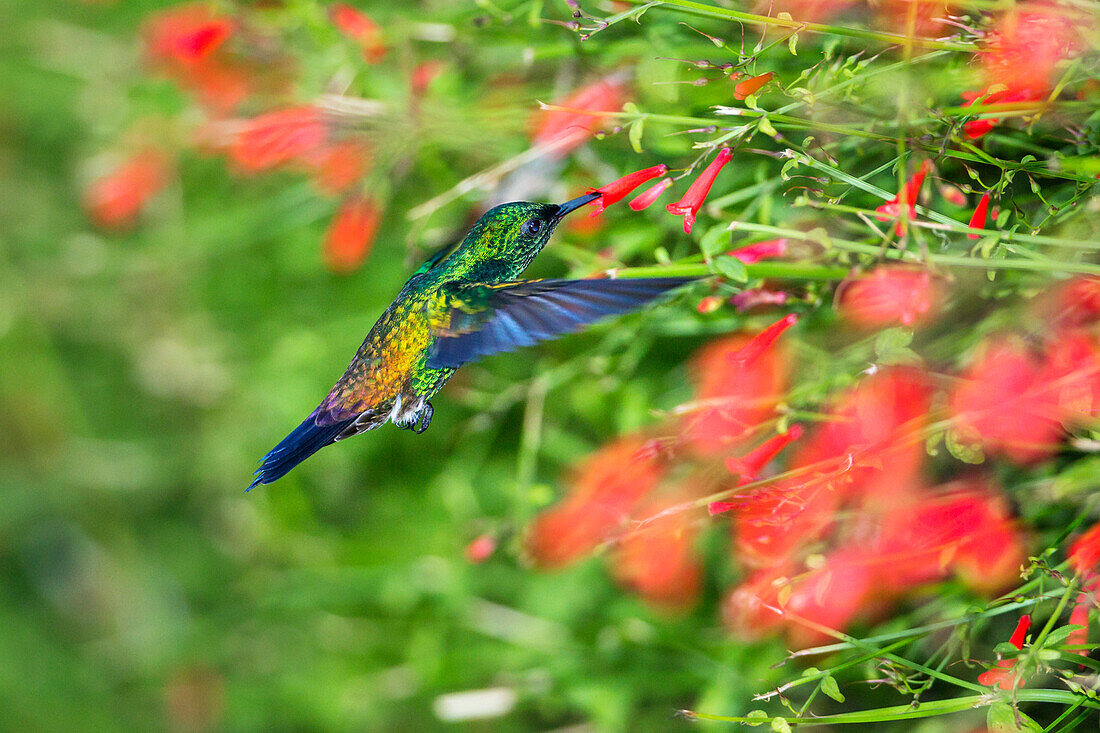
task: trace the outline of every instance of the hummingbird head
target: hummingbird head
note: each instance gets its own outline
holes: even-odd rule
[[[498,205],[484,214],[472,228],[458,251],[449,260],[462,270],[462,275],[483,282],[497,282],[514,279],[525,269],[546,244],[554,230],[567,214],[598,198],[600,194],[592,192],[559,205],[527,202],[514,202]]]

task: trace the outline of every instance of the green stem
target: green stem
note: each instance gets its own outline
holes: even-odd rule
[[[764,279],[841,280],[849,274],[849,268],[797,262],[760,262],[744,266],[749,277],[753,279]],[[613,278],[682,277],[707,277],[716,274],[712,266],[705,263],[691,263],[617,268],[608,270],[606,274]]]
[[[904,45],[908,43],[930,49],[959,51],[973,53],[977,48],[972,44],[911,37],[901,34],[876,31],[860,28],[855,28],[789,20],[727,9],[689,0],[662,0],[661,5],[676,8],[684,12],[701,16],[784,28],[799,31],[804,30],[825,34],[872,40],[892,45]],[[648,0],[628,0],[634,4],[643,4]]]

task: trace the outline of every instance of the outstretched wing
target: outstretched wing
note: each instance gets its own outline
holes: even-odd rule
[[[508,351],[579,330],[600,319],[634,310],[664,293],[696,278],[673,278],[560,280],[534,280],[487,286],[467,286],[455,292],[447,314],[441,320],[426,364],[430,368],[456,368],[466,363],[491,354]]]

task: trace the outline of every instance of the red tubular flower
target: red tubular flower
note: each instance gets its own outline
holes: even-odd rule
[[[751,640],[758,640],[776,631],[783,625],[784,619],[781,613],[778,597],[781,589],[790,585],[789,576],[796,572],[793,567],[780,566],[760,570],[752,574],[729,594],[722,605],[722,614],[725,624],[742,639]]]
[[[537,145],[553,147],[555,156],[561,156],[581,145],[603,124],[607,114],[619,110],[626,98],[625,84],[620,76],[613,75],[582,87],[554,104],[565,109],[542,111],[536,116],[537,126],[531,137]]]
[[[787,432],[772,437],[743,456],[727,458],[725,463],[727,470],[738,477],[738,486],[744,485],[758,480],[762,470],[772,460],[790,443],[801,438],[803,431],[801,425],[796,424],[790,426]],[[718,501],[708,504],[708,511],[711,516],[731,510],[741,506],[739,501]]]
[[[769,326],[751,339],[747,344],[729,357],[731,361],[737,361],[749,366],[770,348],[782,333],[798,321],[798,315],[793,313],[787,315]]]
[[[786,611],[830,629],[844,629],[859,618],[868,616],[874,608],[881,570],[861,547],[845,547],[828,554],[822,565],[796,584],[784,607]],[[793,648],[803,648],[830,640],[828,635],[793,620],[787,624],[787,634]]]
[[[324,259],[330,270],[339,274],[348,273],[358,268],[368,256],[381,220],[382,211],[372,199],[364,197],[356,197],[346,200],[336,214],[324,241]]]
[[[665,465],[658,455],[646,450],[647,442],[641,436],[628,436],[606,446],[586,460],[577,470],[577,475],[565,500],[540,514],[529,527],[525,542],[526,549],[535,565],[545,569],[563,567],[584,557],[615,532],[629,516],[638,503],[651,492],[665,473]]]
[[[941,182],[938,186],[938,190],[941,196],[948,202],[957,207],[962,208],[967,205],[967,198],[961,189],[955,185]]]
[[[84,208],[94,223],[106,229],[124,229],[132,226],[149,200],[165,186],[168,180],[170,163],[168,157],[159,151],[149,150],[135,154],[111,172],[91,183],[84,195]]]
[[[735,99],[742,100],[755,93],[774,77],[774,72],[767,72],[742,81],[736,84],[734,94]]]
[[[218,15],[212,7],[201,3],[178,6],[153,14],[147,22],[143,31],[145,46],[150,57],[163,63],[191,65],[205,60],[225,42],[234,31],[236,26],[233,20]]]
[[[414,69],[410,77],[410,86],[412,91],[415,96],[422,96],[427,90],[431,84],[446,69],[446,63],[440,60],[429,60],[418,64]]]
[[[701,587],[702,572],[693,545],[700,529],[695,518],[684,511],[673,511],[666,514],[661,513],[692,497],[690,491],[680,491],[650,503],[634,513],[640,519],[655,518],[626,533],[616,546],[612,559],[612,572],[619,583],[632,590],[657,608],[671,612],[687,610],[696,601]]]
[[[942,300],[939,284],[928,271],[904,266],[885,265],[876,268],[868,274],[841,285],[837,308],[840,315],[858,328],[877,329],[900,325],[911,327],[923,325],[936,315]]]
[[[913,219],[916,215],[915,207],[918,200],[924,179],[931,168],[931,163],[928,159],[921,163],[918,169],[908,180],[905,185],[896,196],[876,208],[878,221],[885,221],[901,217],[903,210],[907,211],[908,218]],[[896,232],[901,235],[901,222],[899,220]]]
[[[969,228],[980,229],[985,228],[990,197],[989,193],[985,193],[981,198],[968,224]],[[976,240],[980,238],[980,235],[972,233],[967,235],[969,239]]]
[[[979,675],[978,680],[980,684],[997,687],[1003,690],[1010,690],[1014,687],[1020,686],[1024,681],[1010,672],[1018,660],[1014,658],[998,660],[996,667]],[[1030,615],[1025,614],[1020,618],[1009,642],[1019,650],[1023,649],[1026,636],[1031,624]]]
[[[1081,628],[1072,630],[1066,639],[1066,645],[1071,646],[1082,646],[1088,644],[1088,618],[1091,605],[1087,593],[1079,593],[1075,605],[1070,615],[1069,624],[1073,626],[1080,626]],[[1075,653],[1085,657],[1090,653],[1086,650],[1071,650],[1070,653]]]
[[[627,205],[634,211],[640,211],[645,209],[655,202],[666,189],[673,184],[671,178],[665,178],[652,185],[640,194],[632,199]]]
[[[381,27],[361,11],[346,3],[337,3],[329,7],[329,19],[341,33],[361,47],[364,59],[369,63],[377,63],[383,59],[387,51],[382,38]]]
[[[230,150],[231,159],[242,171],[255,172],[267,170],[316,154],[326,140],[326,131],[320,110],[312,105],[282,109],[263,114],[248,121],[235,140]]]
[[[746,264],[752,264],[764,260],[783,256],[787,252],[788,241],[785,237],[751,244],[726,253]]]
[[[684,232],[690,234],[697,215],[707,196],[719,172],[732,159],[732,150],[728,148],[722,148],[716,157],[691,185],[680,200],[676,203],[667,205],[665,210],[674,215],[684,215]]]
[[[964,373],[950,400],[958,432],[968,439],[978,443],[989,453],[1001,453],[1016,462],[1025,464],[1046,458],[1055,452],[1060,437],[1059,410],[1048,387],[1041,380],[1040,364],[1021,342],[1011,339],[998,339],[987,342],[980,350],[974,362]]]
[[[601,197],[595,201],[596,206],[590,216],[595,216],[602,212],[611,205],[619,201],[643,183],[666,173],[668,169],[664,163],[631,173],[597,189],[589,189],[587,193],[601,193]]]

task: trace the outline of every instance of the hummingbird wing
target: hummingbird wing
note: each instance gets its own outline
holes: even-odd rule
[[[491,354],[509,351],[580,330],[599,319],[632,311],[666,292],[697,278],[671,278],[562,280],[551,279],[468,286],[456,289],[447,304],[449,310],[439,322],[427,361],[428,368],[453,368]]]

